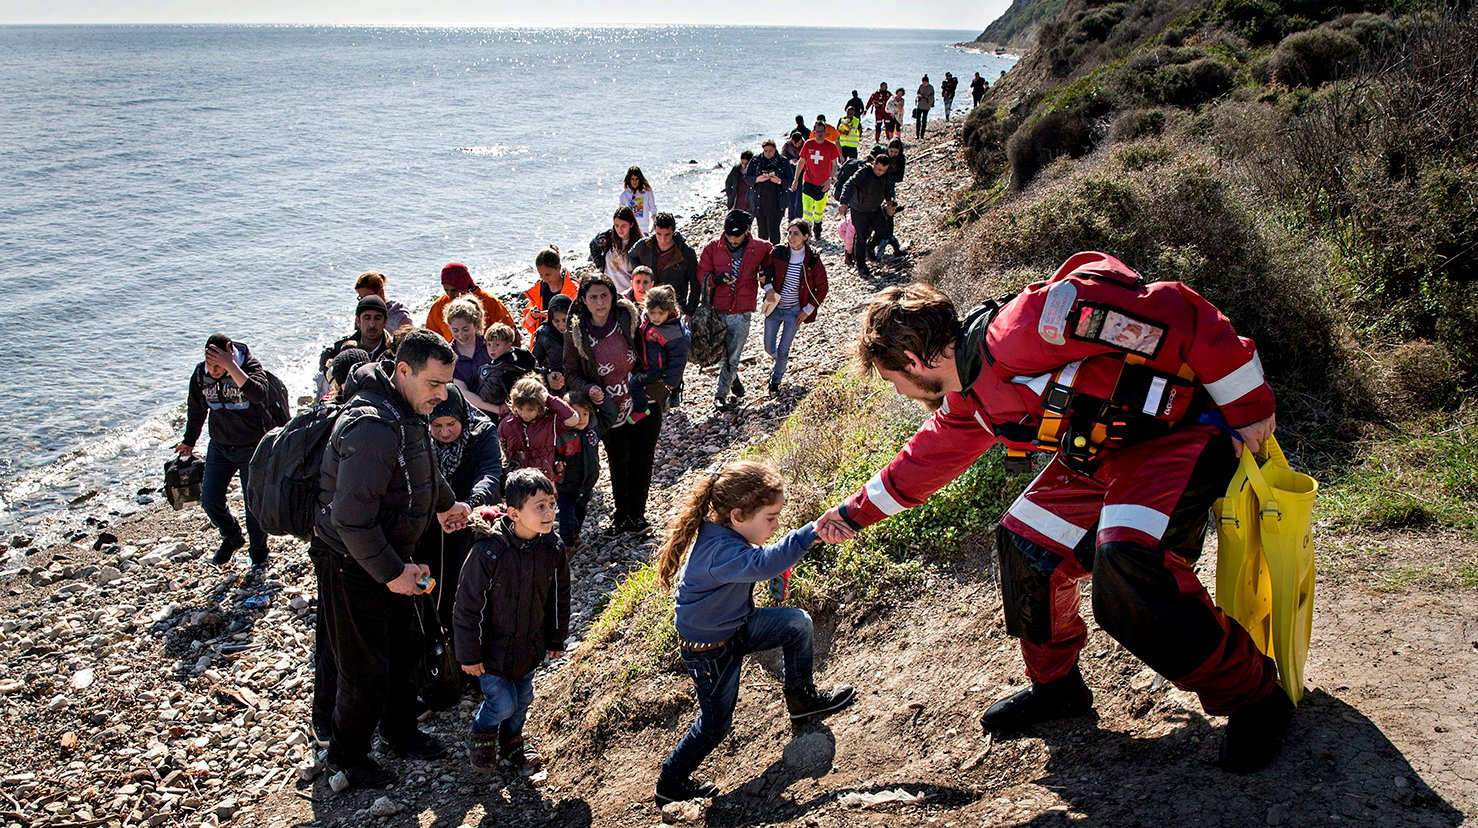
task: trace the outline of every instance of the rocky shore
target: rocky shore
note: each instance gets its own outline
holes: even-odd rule
[[[275,538],[271,566],[260,576],[208,563],[217,538],[198,506],[177,513],[157,502],[132,515],[102,514],[80,518],[69,542],[36,549],[11,541],[27,554],[0,574],[0,763],[0,825],[42,828],[160,825],[408,824],[579,824],[580,815],[561,810],[559,773],[518,780],[477,776],[467,768],[461,744],[472,702],[424,722],[453,748],[442,761],[394,763],[403,781],[386,791],[336,794],[307,728],[316,597],[304,544]],[[781,395],[764,397],[769,365],[760,342],[762,325],[754,324],[742,376],[750,394],[738,412],[710,415],[715,372],[690,369],[684,407],[664,419],[648,516],[659,531],[656,538],[604,540],[594,524],[609,511],[606,473],[575,565],[574,624],[578,638],[620,580],[649,556],[685,485],[684,474],[728,459],[771,432],[820,377],[843,368],[857,313],[880,286],[910,278],[916,261],[940,240],[942,216],[966,183],[956,119],[909,149],[908,175],[901,187],[897,234],[906,247],[903,256],[879,263],[870,282],[845,267],[830,216],[823,248],[832,290],[816,322],[799,331]],[[682,229],[695,249],[716,236],[725,210],[717,203]]]

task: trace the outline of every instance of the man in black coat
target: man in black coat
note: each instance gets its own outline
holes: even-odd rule
[[[855,232],[853,245],[854,255],[859,275],[871,276],[866,253],[874,243],[872,234],[886,232],[886,207],[896,206],[894,182],[889,174],[889,158],[885,151],[880,153],[875,150],[869,166],[858,171],[844,184],[838,209],[844,217],[850,211]]]
[[[408,758],[433,758],[445,752],[445,746],[416,727],[418,709],[410,679],[421,645],[412,596],[426,592],[427,566],[412,561],[415,545],[434,515],[448,532],[462,528],[470,512],[443,478],[431,446],[426,417],[447,394],[456,359],[449,345],[436,333],[422,328],[407,335],[397,351],[396,363],[369,363],[355,370],[346,387],[347,404],[333,427],[322,461],[318,512],[311,552],[327,560],[327,596],[320,596],[339,677],[328,750],[330,766],[343,771],[353,787],[383,787],[395,781],[395,775],[368,756],[377,726],[392,752]]]
[[[701,294],[697,279],[697,254],[677,231],[675,216],[662,211],[653,217],[651,234],[640,239],[629,252],[633,267],[646,266],[653,271],[655,285],[672,285],[685,315],[691,315],[696,309]]]
[[[780,243],[780,223],[793,199],[788,187],[794,176],[794,169],[789,160],[777,151],[776,143],[771,139],[764,139],[761,154],[750,161],[745,176],[750,185],[751,201],[759,237],[775,246]]]

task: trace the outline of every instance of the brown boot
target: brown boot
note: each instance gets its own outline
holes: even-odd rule
[[[491,774],[497,771],[499,764],[499,748],[497,734],[470,732],[468,737],[469,749],[469,761],[473,770],[479,773]]]
[[[500,740],[499,747],[502,758],[501,764],[506,767],[521,769],[537,770],[542,764],[542,758],[534,747],[525,741],[522,734],[506,741]]]

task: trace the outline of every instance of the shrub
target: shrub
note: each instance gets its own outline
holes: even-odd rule
[[[1158,109],[1136,109],[1121,114],[1114,122],[1110,129],[1110,139],[1118,144],[1143,138],[1160,136],[1164,133],[1166,122],[1165,112]]]
[[[1280,43],[1271,58],[1270,68],[1273,79],[1286,85],[1315,87],[1347,75],[1355,68],[1362,53],[1359,41],[1349,34],[1326,27],[1292,34]]]
[[[1123,18],[1124,12],[1124,4],[1112,5],[1079,13],[1075,22],[1075,33],[1079,40],[1086,40],[1103,41],[1107,39],[1110,32]]]
[[[1007,144],[1007,153],[1011,167],[1011,186],[1018,190],[1026,186],[1041,169],[1059,157],[1080,158],[1096,146],[1099,129],[1097,119],[1107,113],[1107,103],[1090,100],[1068,109],[1050,113],[1035,121],[1016,130]]]
[[[1223,95],[1232,89],[1235,84],[1235,68],[1221,61],[1211,58],[1203,58],[1190,63],[1167,66],[1157,71],[1153,77],[1149,102],[1191,107],[1210,101]]]
[[[972,109],[966,117],[963,132],[965,146],[965,159],[975,177],[981,184],[988,185],[1005,169],[1007,161],[1007,141],[1015,125],[1010,121],[1001,119],[993,107],[982,105]]]

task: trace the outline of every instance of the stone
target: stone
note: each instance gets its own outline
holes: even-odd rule
[[[834,753],[834,745],[826,735],[819,733],[807,733],[792,740],[784,749],[783,758],[786,765],[798,770],[809,771],[818,770],[824,772],[830,766]]]
[[[101,566],[93,578],[97,583],[104,584],[111,584],[124,578],[122,572],[116,567],[109,565]]]
[[[84,668],[75,672],[71,680],[71,686],[75,689],[82,690],[92,685],[95,676],[93,668]]]
[[[661,808],[663,822],[671,824],[695,823],[701,820],[705,810],[705,806],[696,801],[671,802]]]
[[[233,819],[236,814],[238,807],[237,801],[233,798],[227,798],[216,805],[214,809],[214,813],[217,820],[221,822],[225,822]]]
[[[100,550],[105,546],[117,544],[119,539],[115,534],[106,531],[99,533],[92,547],[95,551]]]
[[[347,776],[343,771],[339,771],[331,776],[329,780],[329,786],[334,793],[342,793],[350,787],[350,782]]]
[[[383,817],[391,816],[404,810],[404,806],[392,800],[387,796],[381,796],[372,803],[369,808],[369,812],[372,816]]]
[[[11,695],[23,691],[26,687],[25,681],[16,679],[7,680],[0,683],[0,695]]]

